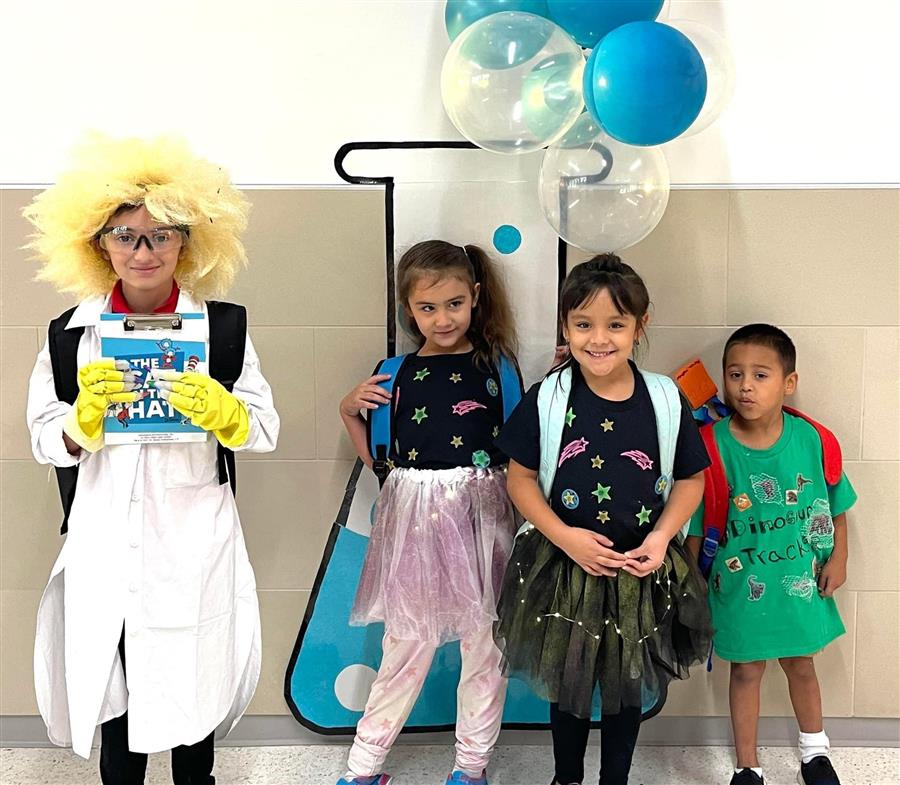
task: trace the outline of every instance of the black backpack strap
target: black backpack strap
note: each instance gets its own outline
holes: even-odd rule
[[[209,324],[209,374],[230,392],[242,373],[247,333],[247,315],[245,306],[219,301],[207,301]],[[233,451],[217,444],[217,461],[219,485],[229,481],[233,492],[236,496],[236,478],[235,459]]]
[[[77,376],[77,352],[80,340],[84,332],[84,326],[67,330],[66,327],[75,310],[74,306],[50,322],[48,329],[48,345],[56,395],[59,400],[73,405],[78,395]],[[69,516],[75,495],[79,466],[55,467],[61,502],[64,516],[60,529],[61,534],[67,533]]]

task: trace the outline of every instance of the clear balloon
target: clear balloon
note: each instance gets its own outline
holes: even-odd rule
[[[507,11],[520,11],[548,17],[546,0],[447,0],[445,7],[445,24],[449,36],[452,41],[467,27],[476,21],[492,14]]]
[[[659,147],[638,147],[624,144],[607,135],[588,113],[584,113],[560,141],[548,148],[544,155],[539,181],[540,202],[546,218],[557,233],[570,244],[593,253],[619,251],[640,241],[656,227],[665,212],[670,190],[669,172],[664,154]]]
[[[626,144],[639,145],[659,145],[671,140],[686,130],[698,116],[703,105],[707,87],[706,73],[702,58],[696,48],[686,36],[671,26],[655,22],[631,22],[608,33],[592,52],[585,70],[584,95],[591,97],[587,109],[610,135]]]
[[[547,0],[549,18],[569,33],[581,46],[591,49],[610,31],[626,23],[637,21],[651,21],[657,18],[663,5],[663,0]]]
[[[543,17],[521,12],[502,12],[482,19],[472,24],[453,42],[444,60],[441,76],[441,92],[445,109],[451,121],[463,136],[484,149],[507,154],[534,152],[556,141],[570,128],[582,111],[583,101],[581,93],[584,59],[581,49],[561,28]]]
[[[697,22],[686,20],[668,20],[664,23],[687,36],[698,51],[703,61],[707,77],[707,92],[701,111],[692,124],[682,133],[680,138],[692,136],[704,130],[717,120],[730,102],[735,88],[735,65],[731,51],[725,38],[710,27]]]

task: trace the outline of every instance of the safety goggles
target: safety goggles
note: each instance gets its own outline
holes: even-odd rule
[[[100,246],[110,253],[134,253],[139,249],[142,242],[146,243],[148,249],[152,252],[160,252],[180,248],[188,236],[188,227],[171,226],[167,227],[159,227],[145,231],[137,230],[127,226],[112,226],[101,230],[98,235],[98,239]]]

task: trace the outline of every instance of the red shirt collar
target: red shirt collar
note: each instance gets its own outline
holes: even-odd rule
[[[110,305],[112,313],[131,313],[134,311],[127,302],[122,291],[122,282],[120,278],[116,283],[111,295]],[[154,313],[173,313],[176,308],[180,290],[176,282],[173,280],[171,293],[166,301],[154,310]]]

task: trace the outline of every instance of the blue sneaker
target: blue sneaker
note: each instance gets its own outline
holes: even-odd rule
[[[384,772],[380,774],[363,777],[354,777],[351,779],[342,778],[338,779],[336,785],[389,785],[392,781],[392,777]]]
[[[447,779],[445,785],[488,785],[488,781],[486,776],[486,772],[484,769],[480,776],[476,778],[471,777],[460,770],[453,770]]]

